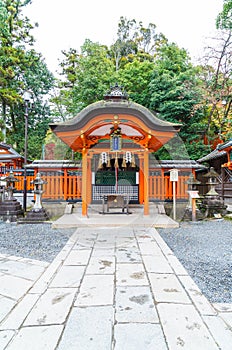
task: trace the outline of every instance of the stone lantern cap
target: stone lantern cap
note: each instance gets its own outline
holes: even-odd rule
[[[195,179],[193,174],[192,173],[190,174],[188,179],[185,183],[189,185],[196,185],[201,183],[199,180]]]
[[[31,181],[32,184],[37,185],[42,185],[47,183],[47,181],[46,181],[41,178],[41,174],[39,173],[38,172],[35,179]]]
[[[202,176],[210,178],[215,178],[219,176],[219,174],[215,171],[213,167],[210,167],[210,168],[209,172]]]
[[[13,185],[15,182],[19,182],[19,178],[18,180],[15,176],[14,178],[13,171],[10,171],[9,175],[1,180],[4,181],[8,184],[7,185],[12,183]]]

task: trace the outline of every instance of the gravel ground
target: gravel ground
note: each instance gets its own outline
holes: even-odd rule
[[[65,229],[52,229],[50,224],[20,224],[18,225],[13,223],[9,224],[4,223],[0,221],[0,254],[7,254],[49,262],[51,262],[62,249],[76,229],[75,228]]]
[[[232,303],[232,221],[222,220],[212,220],[193,223],[182,223],[179,229],[158,229],[160,235],[172,250],[206,297],[213,303]]]

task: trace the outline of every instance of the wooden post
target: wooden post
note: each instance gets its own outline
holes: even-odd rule
[[[221,176],[222,180],[221,187],[221,196],[223,201],[224,201],[225,193],[225,168],[223,167],[221,167]]]
[[[164,170],[162,167],[161,172],[161,181],[160,194],[161,194],[160,198],[161,200],[165,200],[166,189],[165,186],[165,179]]]
[[[92,198],[92,177],[91,166],[91,162],[92,158],[91,157],[89,158],[88,156],[87,163],[87,189],[88,187],[87,195],[87,203],[88,205],[91,204]]]
[[[149,215],[149,152],[146,150],[144,153],[144,215]]]
[[[192,221],[196,221],[196,198],[192,198]]]
[[[176,220],[176,181],[173,181],[173,220]]]
[[[87,197],[87,170],[88,164],[87,157],[87,153],[86,149],[83,149],[82,154],[82,216],[88,216],[88,212]]]
[[[170,170],[170,180],[173,184],[173,219],[176,220],[176,185],[178,181],[178,171],[177,169],[174,169]]]
[[[68,189],[68,179],[67,172],[67,168],[65,168],[64,171],[64,200],[67,200],[68,196],[67,197]]]

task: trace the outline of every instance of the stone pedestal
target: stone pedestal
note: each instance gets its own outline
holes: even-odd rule
[[[3,187],[1,189],[0,216],[3,218],[3,221],[10,222],[16,222],[19,217],[23,217],[24,216],[24,212],[21,205],[17,200],[17,199],[13,197],[13,193],[15,189],[14,184],[19,181],[18,179],[14,177],[12,170],[9,175],[4,178],[0,179],[7,184]]]
[[[3,221],[12,222],[16,222],[19,217],[23,217],[24,216],[24,212],[21,205],[15,198],[10,198],[12,199],[7,199],[1,202],[0,203],[0,217],[4,218],[3,219]]]
[[[47,212],[44,208],[36,209],[33,208],[31,211],[27,212],[27,213],[26,217],[21,221],[24,223],[32,223],[30,224],[37,223],[44,223],[44,222],[49,220],[49,217]]]

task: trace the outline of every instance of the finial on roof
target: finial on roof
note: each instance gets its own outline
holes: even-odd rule
[[[104,94],[104,99],[107,100],[128,100],[128,96],[123,87],[118,85],[116,82],[114,86],[110,86],[110,90],[105,96]]]

